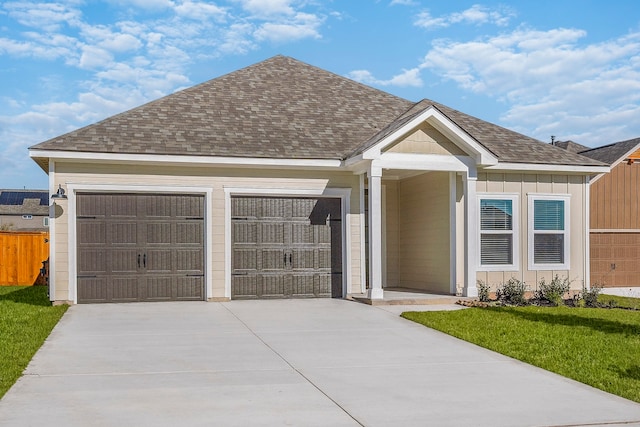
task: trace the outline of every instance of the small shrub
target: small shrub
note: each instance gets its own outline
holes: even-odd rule
[[[513,277],[505,283],[499,285],[496,294],[498,300],[505,304],[514,305],[526,305],[527,301],[525,295],[527,288],[525,283]]]
[[[562,278],[556,275],[548,284],[543,277],[539,282],[538,289],[535,293],[535,298],[542,301],[547,301],[556,306],[563,305],[563,296],[569,292],[571,282],[568,277]]]
[[[598,300],[602,287],[596,284],[589,289],[583,288],[579,295],[579,305],[593,308],[598,307]]]
[[[490,300],[490,285],[481,280],[478,280],[477,283],[478,294],[478,298],[480,302],[489,302]]]

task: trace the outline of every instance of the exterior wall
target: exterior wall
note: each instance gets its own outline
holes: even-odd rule
[[[603,175],[591,184],[590,217],[591,241],[591,283],[608,288],[619,287],[640,287],[640,265],[638,261],[640,253],[640,163],[627,164],[623,161],[613,168],[610,173]]]
[[[589,281],[585,281],[586,261],[586,251],[589,243],[586,236],[587,218],[586,204],[588,187],[585,183],[585,177],[579,175],[504,173],[478,173],[477,192],[479,196],[483,193],[514,193],[519,195],[519,218],[517,218],[520,232],[519,246],[516,255],[519,260],[519,271],[478,271],[476,277],[491,286],[495,290],[496,285],[507,281],[513,277],[525,282],[531,291],[536,291],[538,282],[543,278],[547,281],[551,280],[556,274],[561,277],[568,277],[571,281],[571,289],[580,290]],[[528,226],[528,195],[547,194],[570,195],[569,207],[570,211],[569,230],[569,270],[532,270],[529,265],[528,254],[529,239]],[[478,226],[470,225],[477,230]]]
[[[157,186],[179,187],[184,186],[194,186],[210,189],[212,194],[211,211],[206,215],[211,224],[212,234],[206,237],[211,239],[212,267],[211,275],[213,286],[213,298],[225,298],[225,217],[225,188],[282,189],[293,192],[314,191],[321,194],[323,190],[334,188],[351,188],[350,214],[346,216],[346,226],[350,235],[350,277],[351,289],[347,289],[347,293],[359,293],[361,288],[360,253],[360,224],[359,181],[358,177],[349,172],[286,171],[274,169],[255,169],[195,167],[149,166],[65,163],[56,162],[54,188],[61,184],[64,188],[69,184],[80,185],[85,184],[121,186],[125,192],[128,185],[147,186],[158,192]],[[54,229],[55,253],[55,300],[66,301],[71,299],[69,287],[69,200],[61,200],[56,202],[59,206],[59,211],[56,216]]]
[[[448,172],[430,172],[402,180],[398,184],[398,213],[399,245],[398,254],[399,286],[407,288],[425,290],[440,293],[450,293],[450,287],[450,188]]]
[[[420,127],[387,150],[387,152],[404,153],[432,154],[453,155],[467,155],[460,148],[448,139],[432,126],[427,123],[423,123]]]
[[[22,218],[22,215],[0,215],[0,230],[5,226],[7,230],[24,231],[28,230],[33,231],[44,231],[48,230],[48,226],[44,225],[44,222],[47,216],[37,215],[32,215],[32,219],[26,219]]]
[[[629,165],[625,162],[621,162],[608,173],[602,176],[591,184],[590,217],[590,230],[633,230],[640,233],[640,162]]]

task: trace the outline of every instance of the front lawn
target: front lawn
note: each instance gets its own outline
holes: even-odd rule
[[[436,312],[403,312],[403,317],[495,351],[628,399],[640,402],[640,311],[617,309],[608,309],[528,306],[524,307],[503,307],[471,308],[463,310]]]
[[[42,286],[1,286],[0,291],[0,399],[20,376],[35,353],[41,346],[69,306],[52,306],[47,296],[47,288]]]

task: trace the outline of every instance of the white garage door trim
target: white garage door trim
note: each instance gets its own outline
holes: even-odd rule
[[[182,193],[201,194],[205,196],[205,234],[204,238],[205,264],[205,299],[213,297],[212,268],[213,263],[212,256],[212,222],[210,218],[212,211],[213,189],[209,187],[150,185],[95,184],[79,183],[66,183],[68,198],[68,243],[69,259],[68,263],[69,279],[69,300],[77,305],[77,251],[76,228],[76,192],[85,192],[124,193],[148,193],[161,194]]]
[[[346,298],[348,289],[351,289],[351,239],[349,227],[350,223],[350,206],[351,188],[294,188],[273,188],[239,187],[235,186],[231,187],[224,186],[225,216],[225,297],[231,299],[232,269],[232,251],[231,196],[262,196],[295,197],[336,198],[340,198],[342,215],[342,256],[343,260],[342,289],[343,298]]]

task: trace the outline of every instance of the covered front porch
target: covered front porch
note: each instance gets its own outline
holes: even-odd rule
[[[399,289],[436,295],[473,297],[477,296],[476,280],[477,260],[479,249],[479,222],[476,186],[478,168],[497,164],[497,158],[433,106],[428,106],[424,110],[401,120],[350,162],[354,172],[360,174],[361,210],[364,214],[363,231],[365,238],[362,248],[363,292],[370,301],[385,300],[385,290]]]

